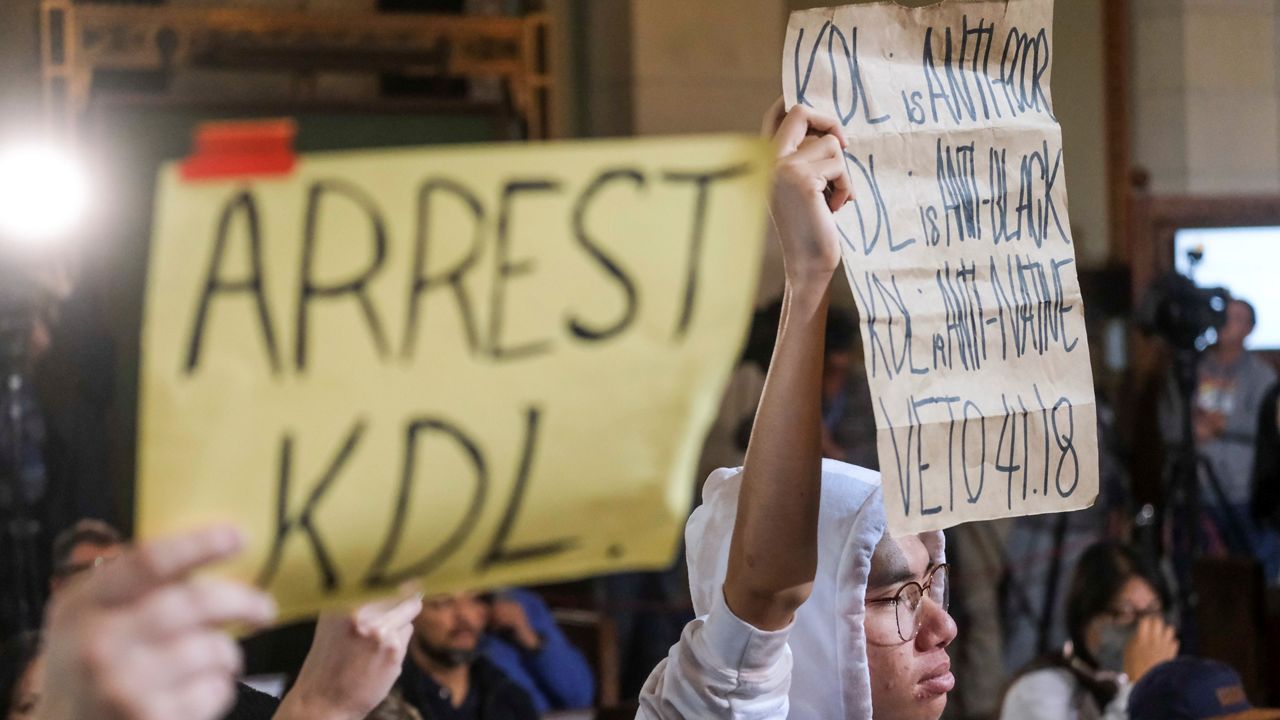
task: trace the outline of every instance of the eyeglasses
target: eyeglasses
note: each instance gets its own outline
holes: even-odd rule
[[[866,605],[887,604],[894,607],[899,637],[906,643],[914,640],[922,624],[922,616],[923,600],[926,595],[945,611],[949,608],[948,566],[944,563],[934,568],[925,579],[923,584],[912,581],[905,583],[892,597],[867,600]]]
[[[1123,625],[1132,625],[1148,617],[1163,617],[1164,611],[1160,604],[1156,603],[1155,605],[1144,609],[1139,609],[1131,607],[1114,608],[1108,611],[1108,614],[1116,624]]]

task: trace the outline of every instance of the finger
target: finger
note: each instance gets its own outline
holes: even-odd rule
[[[229,558],[241,549],[243,541],[239,533],[231,526],[219,526],[191,533],[149,541],[126,552],[120,558],[98,570],[84,588],[97,602],[107,605],[121,604],[140,597],[162,585],[184,577],[195,569]]]
[[[183,718],[189,720],[213,720],[224,717],[231,708],[236,698],[235,681],[230,677],[216,672],[196,677],[177,687],[164,691],[152,705],[157,709],[154,718]]]
[[[810,136],[804,139],[791,156],[793,161],[812,162],[842,156],[843,149],[835,137],[831,135],[823,135],[819,136]]]
[[[136,631],[140,636],[154,638],[168,638],[197,628],[210,627],[218,628],[231,624],[244,624],[254,627],[266,625],[274,618],[276,609],[273,600],[266,593],[238,582],[213,578],[196,578],[184,582],[167,585],[142,600],[133,616]]]
[[[1149,636],[1152,632],[1154,619],[1150,617],[1140,617],[1137,621],[1134,631],[1134,635],[1144,637]]]
[[[775,136],[775,142],[780,155],[789,154],[812,132],[818,134],[831,133],[839,142],[844,143],[842,126],[833,116],[815,111],[805,106],[797,105],[791,109],[783,119]]]
[[[411,624],[394,631],[393,638],[393,644],[398,656],[397,660],[397,664],[403,663],[403,658],[414,635],[414,630]]]
[[[828,197],[828,206],[833,213],[839,210],[853,197],[852,181],[849,175],[847,166],[840,157],[841,170],[836,177],[830,181],[830,191]]]
[[[1153,637],[1159,638],[1164,636],[1167,626],[1162,617],[1154,616],[1150,616],[1143,619],[1143,623],[1145,623],[1149,633]]]
[[[155,646],[151,667],[154,687],[173,687],[182,685],[204,676],[222,675],[230,679],[238,676],[243,669],[243,655],[240,647],[230,636],[222,632],[207,631],[190,633],[175,637]]]
[[[845,183],[847,192],[849,188],[849,178],[847,168],[842,157],[822,159],[809,165],[810,169],[827,184]]]
[[[401,586],[399,593],[393,597],[371,602],[357,608],[353,616],[353,623],[358,633],[371,632],[388,625],[399,625],[405,622],[410,622],[421,612],[423,593],[419,591],[417,584],[406,584]]]
[[[381,617],[377,625],[379,631],[388,635],[403,627],[410,627],[414,619],[420,614],[422,607],[422,597],[415,594],[414,596],[404,599],[393,609]]]
[[[778,173],[779,182],[784,182],[806,192],[811,192],[822,195],[837,183],[847,181],[847,172],[842,159],[835,157],[815,162],[797,162],[780,165]],[[830,205],[828,199],[824,196],[823,203]],[[842,192],[848,193],[847,189]]]

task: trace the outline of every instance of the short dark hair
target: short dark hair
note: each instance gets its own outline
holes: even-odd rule
[[[104,521],[93,519],[83,519],[58,533],[54,540],[52,550],[53,571],[55,576],[62,574],[70,563],[71,554],[76,546],[86,544],[98,547],[108,547],[122,544],[123,540],[119,531]]]
[[[1077,564],[1068,593],[1066,604],[1066,623],[1074,654],[1095,667],[1098,662],[1088,650],[1086,639],[1087,627],[1093,619],[1111,610],[1113,599],[1130,579],[1139,578],[1147,582],[1160,598],[1164,608],[1168,610],[1170,603],[1169,594],[1161,577],[1143,557],[1131,547],[1113,542],[1098,542],[1086,549]]]

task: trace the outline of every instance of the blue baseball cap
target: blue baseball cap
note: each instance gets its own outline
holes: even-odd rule
[[[1160,664],[1146,673],[1131,690],[1128,707],[1130,720],[1280,720],[1280,709],[1254,708],[1247,700],[1239,674],[1227,664],[1203,658],[1183,657]]]

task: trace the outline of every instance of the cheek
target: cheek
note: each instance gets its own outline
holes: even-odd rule
[[[1084,637],[1087,649],[1091,654],[1096,654],[1099,648],[1100,642],[1100,638],[1103,625],[1102,621],[1095,619],[1088,624],[1085,629]]]
[[[889,647],[868,647],[868,664],[871,680],[874,707],[882,708],[891,707],[901,707],[904,699],[910,697],[912,689],[910,678],[911,659],[913,652],[910,644],[905,643],[901,645]]]

